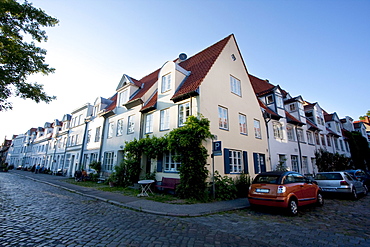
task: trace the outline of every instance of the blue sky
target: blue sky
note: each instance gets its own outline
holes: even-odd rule
[[[59,119],[85,103],[93,103],[97,97],[112,97],[123,73],[139,79],[160,67],[167,61],[175,59],[180,53],[186,53],[189,57],[233,33],[235,36],[249,73],[279,85],[293,96],[301,95],[308,102],[319,102],[320,106],[330,113],[337,112],[340,118],[350,116],[356,119],[370,110],[369,103],[370,81],[368,73],[370,69],[370,0],[359,0],[263,1],[235,0],[225,1],[197,0],[178,1],[164,0],[153,1],[135,0],[130,1],[118,0],[29,0],[35,7],[42,8],[48,14],[60,20],[60,25],[46,29],[50,41],[39,45],[48,51],[46,62],[57,70],[54,74],[47,76],[36,76],[29,79],[43,84],[48,94],[57,96],[57,100],[49,104],[41,103],[37,104],[28,100],[12,99],[14,110],[1,113],[0,138],[26,132],[31,127],[43,127],[44,123]]]

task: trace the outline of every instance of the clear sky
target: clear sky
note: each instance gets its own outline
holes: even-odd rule
[[[337,112],[340,118],[350,116],[356,120],[370,109],[369,103],[370,81],[370,0],[317,0],[303,1],[212,0],[188,0],[184,1],[162,0],[153,1],[135,0],[29,0],[35,7],[42,8],[48,14],[60,20],[60,25],[46,29],[50,41],[39,45],[47,50],[46,62],[57,70],[54,74],[47,76],[37,76],[29,79],[44,84],[45,92],[58,98],[50,104],[41,103],[37,104],[29,100],[12,99],[14,110],[0,113],[0,138],[10,138],[14,134],[21,134],[33,127],[43,127],[45,123],[59,119],[86,103],[93,103],[97,97],[112,97],[123,74],[139,79],[159,68],[167,61],[177,58],[180,53],[186,53],[189,57],[233,33],[235,36],[249,73],[263,79],[268,79],[272,84],[279,85],[293,96],[301,95],[308,102],[317,102],[329,113]]]

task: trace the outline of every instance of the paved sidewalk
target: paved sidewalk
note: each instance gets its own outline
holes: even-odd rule
[[[8,172],[36,181],[44,183],[79,194],[110,203],[127,208],[144,212],[161,215],[174,216],[192,217],[239,209],[249,207],[249,203],[247,198],[241,198],[233,200],[208,203],[188,204],[178,205],[180,204],[170,204],[157,202],[138,197],[125,196],[117,193],[107,192],[91,188],[80,186],[63,181],[66,177],[43,174],[35,174],[30,172],[17,170],[12,170]]]

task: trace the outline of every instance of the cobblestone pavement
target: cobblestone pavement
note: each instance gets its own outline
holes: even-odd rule
[[[267,209],[256,211],[249,209],[200,217],[186,218],[153,215],[129,210],[54,187],[46,184],[40,183],[9,173],[0,173],[0,246],[370,246],[369,204],[370,196],[362,198],[357,201],[330,199],[326,200],[326,205],[322,208],[308,207],[302,209],[298,217],[289,217],[282,215],[279,211]]]

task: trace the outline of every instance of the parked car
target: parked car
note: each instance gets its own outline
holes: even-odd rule
[[[367,186],[367,190],[368,189],[370,188],[370,174],[369,174],[362,170],[358,169],[356,170],[345,170],[345,172],[349,173],[353,177],[358,180],[362,182],[363,182],[363,184]]]
[[[324,202],[319,186],[312,180],[296,172],[289,171],[285,172],[281,171],[273,171],[271,172],[266,172],[258,174],[250,186],[248,197],[251,206],[259,205],[285,208],[290,215],[297,215],[299,206],[316,203],[318,206],[322,206]]]
[[[368,191],[366,186],[364,186],[362,182],[352,177],[349,173],[342,171],[336,172],[321,172],[316,174],[315,180],[320,187],[323,192],[328,193],[340,193],[347,194],[351,195],[353,199],[358,199],[358,194],[362,194],[366,195]]]

